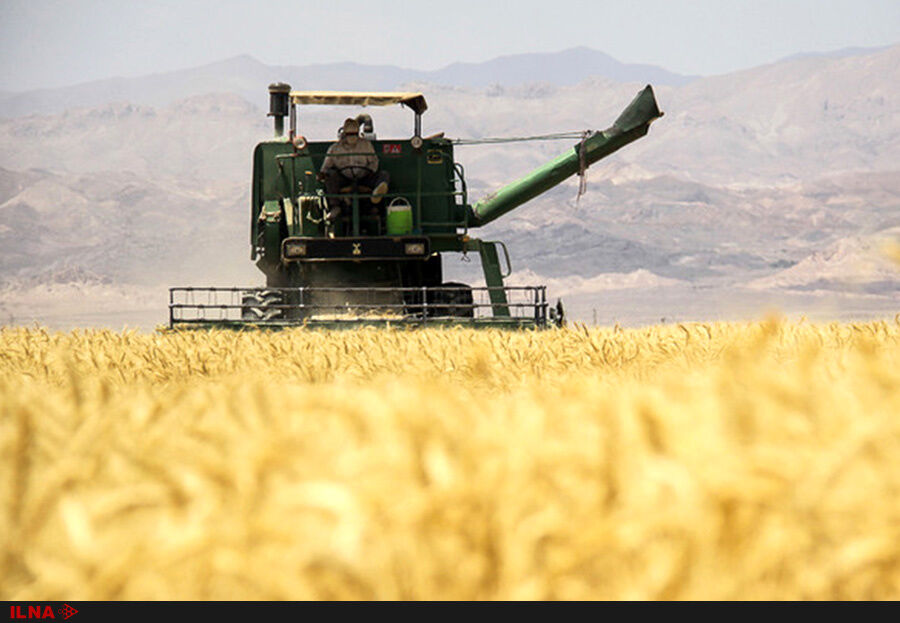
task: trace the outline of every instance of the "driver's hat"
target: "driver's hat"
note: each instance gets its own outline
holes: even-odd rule
[[[356,119],[352,118],[348,118],[344,121],[342,130],[344,135],[353,134],[359,134],[359,123]]]

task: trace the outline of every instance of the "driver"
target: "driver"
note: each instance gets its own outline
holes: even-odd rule
[[[340,140],[329,147],[320,171],[319,179],[323,181],[328,195],[338,195],[343,187],[356,185],[372,188],[371,203],[378,204],[388,189],[389,175],[387,171],[379,170],[379,163],[373,145],[367,140],[359,137],[359,122],[355,119],[349,118],[344,121]]]

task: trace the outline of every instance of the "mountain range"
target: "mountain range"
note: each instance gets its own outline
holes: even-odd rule
[[[577,84],[588,77],[598,76],[619,82],[646,82],[662,85],[682,85],[694,80],[697,76],[684,76],[653,65],[623,63],[604,53],[582,46],[554,53],[509,55],[478,63],[455,63],[433,71],[415,70],[386,65],[375,66],[352,62],[290,66],[271,66],[245,55],[194,68],[133,78],[112,78],[60,88],[34,90],[18,93],[0,93],[0,117],[14,117],[36,113],[43,114],[58,112],[75,107],[94,107],[117,101],[160,106],[193,96],[214,92],[233,93],[261,107],[268,105],[264,85],[281,80],[303,90],[395,90],[402,85],[412,83],[466,87],[512,86],[524,83],[541,83],[558,86]]]
[[[548,282],[582,320],[599,311],[601,321],[655,321],[666,318],[734,317],[737,308],[771,304],[805,311],[827,299],[834,313],[883,313],[900,310],[900,275],[881,252],[883,242],[900,236],[900,47],[804,56],[721,76],[655,80],[657,97],[666,115],[652,126],[649,135],[587,170],[588,194],[575,201],[577,181],[571,179],[478,234],[508,242],[517,283]],[[35,300],[46,309],[57,299],[60,318],[99,299],[110,309],[164,296],[163,284],[255,285],[260,277],[248,258],[248,186],[252,146],[273,132],[265,113],[266,84],[279,79],[303,86],[301,68],[270,68],[245,57],[196,69],[122,81],[104,81],[57,91],[0,96],[0,145],[0,312],[27,321]],[[606,55],[578,48],[558,55],[523,55],[484,63],[468,72],[462,64],[444,68],[446,83],[406,83],[427,93],[426,132],[443,131],[453,137],[524,136],[608,126],[640,87],[648,67],[616,79],[593,72]],[[456,156],[466,170],[471,200],[476,200],[570,147],[570,143],[528,141],[501,145],[457,146]],[[301,131],[312,139],[330,139],[347,111],[313,106],[300,112]],[[408,136],[412,128],[408,110],[371,109],[379,136]],[[392,68],[364,70],[387,86],[349,83],[315,83],[324,88],[397,88]],[[472,281],[479,268],[450,258],[445,265],[449,278]],[[551,80],[525,80],[561,64],[572,70]],[[491,78],[491,72],[507,71],[505,84]],[[515,74],[516,62],[532,71]]]

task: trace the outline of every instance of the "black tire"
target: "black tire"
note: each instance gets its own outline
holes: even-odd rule
[[[435,316],[463,318],[473,318],[475,314],[473,304],[474,300],[471,286],[465,284],[454,282],[447,282],[441,285],[442,289],[436,293],[438,305],[435,309]]]

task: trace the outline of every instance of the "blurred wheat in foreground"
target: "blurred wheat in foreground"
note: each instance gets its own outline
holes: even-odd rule
[[[155,334],[3,329],[0,344],[0,598],[8,600],[95,599],[349,599],[714,598],[817,599],[900,598],[900,324],[896,321],[852,325],[767,322],[510,333],[466,330]]]

